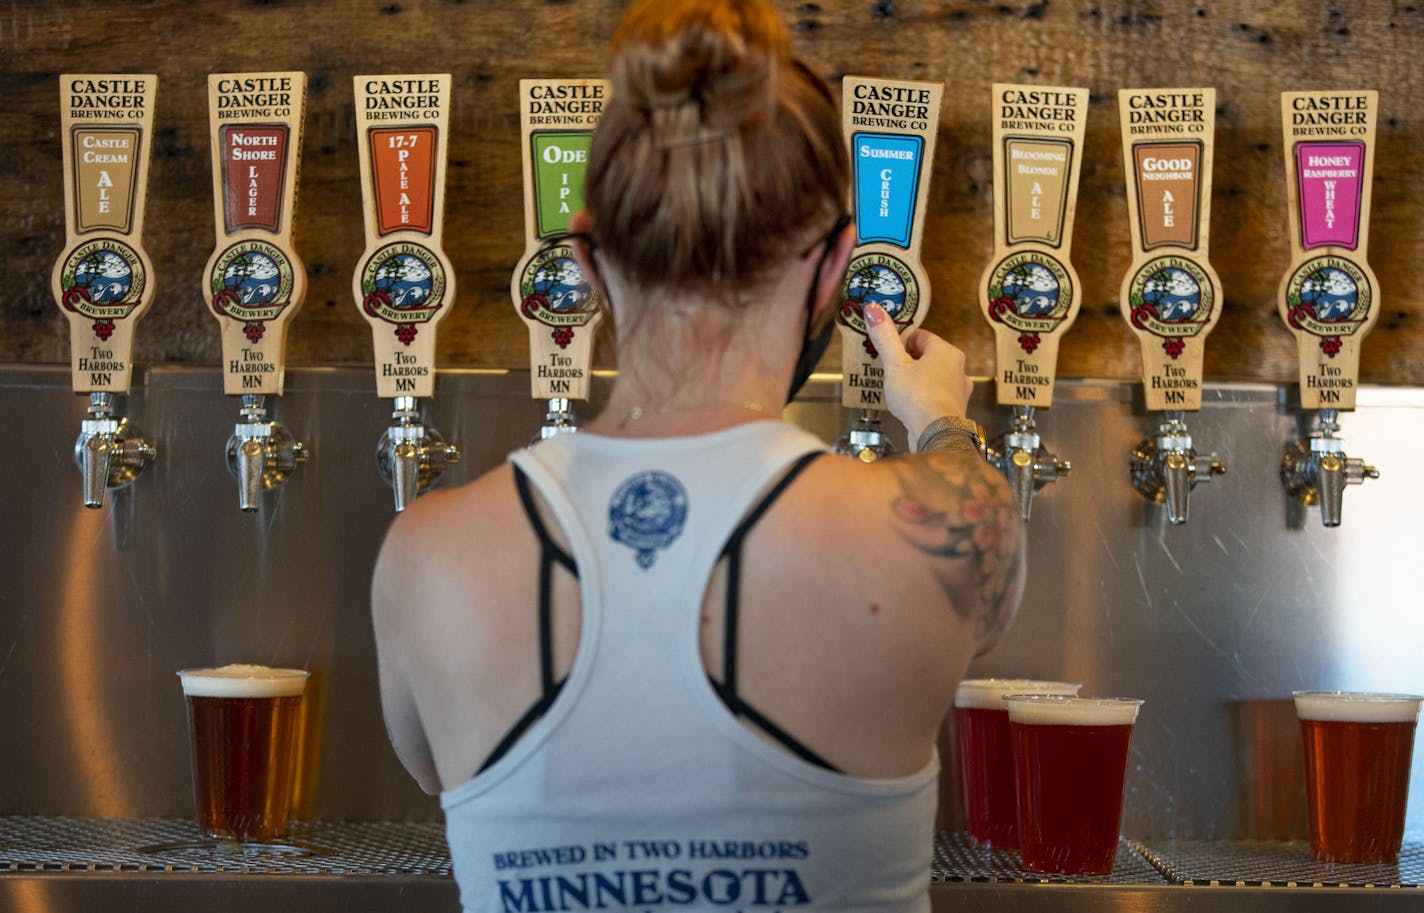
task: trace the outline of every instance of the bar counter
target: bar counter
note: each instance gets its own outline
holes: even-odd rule
[[[179,818],[117,819],[15,816],[0,818],[0,910],[63,910],[77,913],[137,908],[152,913],[198,909],[211,913],[269,908],[321,911],[457,911],[457,893],[440,822],[303,822],[294,824],[285,844],[223,851],[194,841],[192,821]],[[1312,862],[1304,842],[1120,842],[1113,875],[1098,879],[1068,879],[1024,874],[1013,851],[976,849],[967,834],[940,832],[930,875],[933,909],[1058,913],[1129,911],[1230,911],[1242,913],[1424,911],[1424,842],[1407,840],[1398,865],[1329,865]]]

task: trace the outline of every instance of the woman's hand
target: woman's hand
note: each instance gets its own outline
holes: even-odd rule
[[[960,349],[937,335],[922,329],[913,330],[902,340],[895,326],[883,309],[876,304],[865,304],[862,311],[870,340],[879,354],[885,373],[884,388],[888,410],[904,424],[913,443],[928,424],[942,415],[964,416],[973,385],[964,371],[965,356]]]

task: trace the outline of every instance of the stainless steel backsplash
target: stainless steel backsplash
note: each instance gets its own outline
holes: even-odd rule
[[[192,813],[184,711],[176,669],[238,661],[303,666],[313,671],[309,743],[299,815],[327,819],[434,819],[440,809],[406,777],[387,744],[379,710],[367,597],[372,562],[393,513],[391,491],[376,474],[374,451],[390,415],[367,370],[292,370],[273,415],[309,446],[313,457],[254,514],[241,514],[223,451],[239,410],[214,369],[155,368],[146,372],[121,407],[159,446],[159,460],[98,511],[84,508],[72,450],[87,401],[71,392],[65,368],[18,366],[0,369],[0,408],[9,454],[4,463],[0,611],[0,815],[185,816]],[[1190,524],[1174,528],[1128,484],[1128,451],[1153,428],[1133,383],[1059,382],[1055,403],[1037,422],[1046,446],[1074,463],[1072,474],[1038,494],[1030,527],[1030,577],[1023,609],[1005,642],[975,663],[975,673],[1064,678],[1084,682],[1084,694],[1145,697],[1132,745],[1123,833],[1142,839],[1284,838],[1305,833],[1299,737],[1288,697],[1297,688],[1424,692],[1424,608],[1415,546],[1424,502],[1415,465],[1424,453],[1424,389],[1365,387],[1341,423],[1347,451],[1379,467],[1382,477],[1346,491],[1342,527],[1323,529],[1317,511],[1289,505],[1278,475],[1282,449],[1301,434],[1289,386],[1210,384],[1200,413],[1187,416],[1198,450],[1219,452],[1230,472],[1193,491]],[[529,400],[527,373],[443,372],[428,418],[464,454],[443,484],[471,479],[536,433],[543,409]],[[788,415],[831,441],[848,423],[835,378],[817,377]],[[1416,755],[1408,830],[1424,834],[1424,758]],[[972,410],[993,434],[1009,424],[984,382]],[[941,823],[954,825],[956,799],[947,787]],[[598,378],[594,402],[606,394],[607,378]]]

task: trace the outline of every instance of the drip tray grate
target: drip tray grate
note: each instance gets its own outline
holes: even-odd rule
[[[198,839],[191,819],[141,818],[114,819],[18,816],[0,818],[0,872],[231,873],[451,877],[448,849],[441,822],[293,822],[282,842],[241,844]]]
[[[1424,843],[1405,841],[1397,865],[1321,863],[1311,859],[1309,845],[1303,841],[1280,843],[1268,842],[1180,841],[1153,845],[1134,844],[1139,851],[1168,878],[1178,884],[1279,887],[1421,888],[1424,884]]]
[[[937,884],[965,882],[1016,883],[1066,883],[1120,885],[1162,885],[1169,882],[1129,841],[1120,839],[1115,857],[1113,871],[1108,877],[1044,875],[1025,872],[1019,851],[982,847],[966,832],[940,832],[936,836],[931,872],[931,882]]]

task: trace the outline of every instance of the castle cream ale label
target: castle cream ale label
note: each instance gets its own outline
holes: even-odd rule
[[[437,323],[448,314],[455,290],[453,270],[440,245],[450,109],[451,79],[448,74],[357,76],[353,78],[367,245],[353,277],[353,295],[372,331],[378,394],[385,397],[432,395],[435,375],[435,344]]]
[[[996,387],[998,402],[1004,405],[1048,406],[1052,399],[1059,336],[1071,325],[1079,309],[1078,279],[1069,259],[1088,100],[1087,89],[1004,84],[992,86],[995,253],[979,284],[980,307],[996,336]]]
[[[853,207],[856,229],[856,246],[843,281],[837,322],[842,336],[843,406],[864,410],[884,410],[884,376],[878,353],[870,342],[862,311],[867,302],[880,305],[902,334],[922,324],[930,302],[929,280],[919,260],[925,200],[932,170],[943,84],[848,76],[843,81],[842,125],[851,152]]]
[[[72,382],[75,392],[127,392],[131,382],[133,327],[153,300],[152,265],[141,245],[157,77],[153,75],[63,75],[59,78],[61,133],[65,203],[66,245],[51,274],[52,291],[70,326]]]
[[[608,94],[607,82],[595,79],[556,80],[523,78],[520,83],[521,157],[523,167],[526,249],[511,278],[511,296],[520,317],[529,329],[532,396],[537,399],[587,399],[594,329],[601,318],[601,303],[576,261],[572,246],[565,238],[573,214],[583,208],[586,172],[594,134]]]
[[[283,392],[286,326],[300,307],[305,295],[305,269],[292,245],[292,229],[301,146],[306,80],[302,72],[210,74],[208,82],[216,245],[205,272],[204,293],[219,324],[222,340],[225,393],[279,395]]]
[[[1214,133],[1215,90],[1211,88],[1120,89],[1119,110],[1133,261],[1120,288],[1120,310],[1140,342],[1145,399],[1149,411],[1200,409],[1205,338],[1220,317],[1221,285],[1207,258]]]
[[[1378,94],[1372,90],[1282,93],[1282,117],[1290,216],[1291,264],[1280,285],[1278,310],[1297,340],[1302,407],[1308,409],[1354,409],[1361,344],[1378,316],[1378,283],[1367,262],[1368,226]]]

